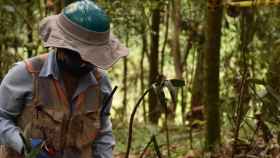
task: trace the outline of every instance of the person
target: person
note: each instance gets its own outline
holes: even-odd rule
[[[16,63],[9,71],[2,81],[0,88],[0,158],[23,158],[35,151],[39,153],[36,157],[45,158],[109,158],[114,157],[112,153],[115,142],[112,133],[112,126],[108,115],[111,105],[110,95],[112,90],[110,83],[105,71],[121,58],[128,55],[128,50],[110,31],[110,22],[109,18],[101,8],[94,2],[87,0],[83,0],[68,4],[60,14],[49,16],[42,20],[39,26],[39,34],[45,47],[50,48],[48,53],[41,55]],[[110,100],[108,105],[105,105],[106,99]]]

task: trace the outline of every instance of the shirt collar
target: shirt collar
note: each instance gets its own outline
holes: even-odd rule
[[[91,72],[81,78],[78,85],[76,92],[74,93],[73,98],[77,97],[78,95],[84,91],[89,87],[93,85],[97,85],[98,83],[96,78],[93,72]]]
[[[48,53],[48,56],[46,60],[43,65],[43,66],[39,74],[39,77],[48,77],[50,76],[57,80],[59,80],[59,71],[58,66],[56,60],[56,56],[54,51],[52,51]]]
[[[55,51],[51,51],[50,53],[49,51],[48,57],[44,63],[42,68],[39,74],[39,77],[53,77],[53,79],[60,80],[61,80],[59,75],[59,71],[57,62],[56,57],[56,53]],[[84,76],[80,79],[78,87],[76,93],[78,93],[78,94],[86,89],[90,86],[93,85],[97,85],[98,83],[96,78],[93,72],[93,71]]]

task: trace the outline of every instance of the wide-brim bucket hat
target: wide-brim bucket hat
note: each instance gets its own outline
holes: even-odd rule
[[[109,29],[103,32],[99,32],[90,30],[79,25],[73,22],[63,14],[49,16],[43,19],[40,23],[39,30],[39,34],[42,40],[45,47],[64,48],[69,49],[75,51],[79,53],[82,59],[102,69],[108,69],[121,58],[127,56],[129,52],[128,48],[127,48],[111,33]]]

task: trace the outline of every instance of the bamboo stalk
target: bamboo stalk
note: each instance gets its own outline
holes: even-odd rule
[[[251,1],[247,1],[233,2],[229,2],[226,4],[231,6],[238,7],[245,7],[260,6],[276,5],[280,5],[280,0],[254,0],[256,1],[252,0]]]

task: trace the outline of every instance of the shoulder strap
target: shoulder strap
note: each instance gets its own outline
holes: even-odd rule
[[[98,83],[102,77],[101,74],[101,70],[100,69],[96,67],[94,70],[94,75],[97,81]]]
[[[48,54],[43,54],[38,56],[25,60],[24,62],[26,66],[27,71],[33,74],[35,74],[39,73],[44,63],[48,56]]]
[[[37,105],[39,102],[39,86],[38,75],[44,63],[48,56],[48,54],[43,54],[26,60],[24,61],[27,71],[32,74],[33,78],[33,100],[32,98],[33,105],[37,106]]]

